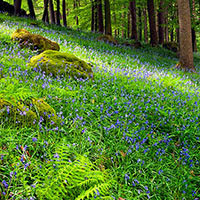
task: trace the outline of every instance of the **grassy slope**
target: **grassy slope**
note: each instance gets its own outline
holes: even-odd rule
[[[62,144],[69,145],[72,151],[86,155],[99,166],[110,170],[113,177],[117,182],[111,191],[111,195],[117,199],[121,197],[128,199],[183,199],[193,199],[200,196],[199,187],[200,183],[199,150],[200,138],[199,111],[199,71],[200,67],[199,63],[200,57],[195,54],[195,63],[198,74],[183,73],[172,68],[178,61],[174,54],[164,49],[147,47],[137,50],[121,46],[116,47],[95,40],[97,35],[78,31],[66,30],[62,28],[44,26],[36,27],[29,25],[30,21],[16,18],[11,18],[0,15],[0,66],[6,78],[0,81],[1,91],[9,91],[10,96],[21,92],[22,99],[28,93],[36,97],[45,97],[47,102],[52,106],[63,119],[63,125],[52,129],[48,127],[28,128],[14,128],[5,123],[0,126],[0,180],[5,180],[10,186],[7,190],[0,182],[0,193],[5,192],[7,196],[11,194],[18,198],[35,197],[35,189],[29,185],[35,184],[37,171],[44,160],[54,153],[56,148]],[[17,44],[10,42],[10,36],[15,29],[22,27],[58,42],[61,46],[61,52],[71,52],[81,59],[94,64],[95,80],[85,82],[62,79],[55,79],[26,69],[26,65],[31,57],[37,53],[24,49],[19,49]],[[24,165],[20,160],[23,153],[18,147],[27,145],[31,156],[26,158],[25,163],[29,163],[30,167],[25,170]],[[11,177],[9,172],[17,172],[16,177]],[[37,137],[37,141],[32,140]]]

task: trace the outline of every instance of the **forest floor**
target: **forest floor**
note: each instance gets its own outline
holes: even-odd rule
[[[15,18],[0,14],[0,73],[2,73],[0,80],[0,100],[4,98],[13,99],[42,98],[55,109],[62,122],[56,128],[46,124],[39,124],[33,127],[20,127],[9,123],[9,118],[0,119],[0,199],[85,199],[95,199],[145,199],[167,200],[172,199],[200,199],[200,100],[199,96],[200,88],[200,56],[197,52],[194,56],[197,73],[192,73],[180,71],[174,68],[178,61],[176,54],[160,47],[153,48],[147,45],[140,49],[136,49],[120,45],[116,46],[95,40],[99,34],[72,30],[54,26],[47,26],[38,21],[38,26],[30,25],[31,20],[27,19]],[[85,81],[62,78],[56,78],[28,69],[27,64],[32,56],[39,53],[25,48],[21,49],[17,43],[11,41],[11,35],[17,28],[24,28],[33,33],[37,33],[59,43],[62,52],[69,52],[93,65],[94,79]]]

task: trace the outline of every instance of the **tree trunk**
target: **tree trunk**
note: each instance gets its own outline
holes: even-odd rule
[[[154,4],[154,0],[147,0],[148,13],[149,17],[150,32],[150,36],[151,40],[150,42],[152,46],[157,46],[157,33],[156,28],[155,15]]]
[[[48,18],[49,20],[48,15],[48,0],[44,0],[44,8],[43,17],[42,18],[43,22],[49,23]]]
[[[49,0],[49,8],[50,16],[51,24],[55,24],[55,15],[54,10],[53,1],[51,0]]]
[[[139,40],[142,41],[142,15],[141,8],[140,6],[138,11],[139,23]]]
[[[97,1],[98,3],[97,7],[98,5],[98,18],[99,32],[102,33],[104,32],[103,19],[102,4],[102,0],[99,0]]]
[[[30,14],[30,16],[32,19],[36,19],[35,13],[32,0],[27,0],[28,5]]]
[[[67,23],[66,14],[66,4],[65,0],[62,0],[62,10],[63,20],[63,24],[66,28],[67,27]]]
[[[159,40],[159,44],[163,44],[164,42],[164,26],[163,28],[164,22],[164,12],[163,7],[164,1],[162,0],[160,0],[159,6],[158,19],[158,28]]]
[[[98,0],[95,0],[94,9],[95,7],[94,11],[95,17],[94,16],[95,21],[93,22],[95,22],[94,29],[95,27],[95,32],[99,31],[98,30],[98,5],[97,7],[98,3]]]
[[[127,37],[130,38],[130,19],[131,15],[130,17],[130,11],[128,11],[128,16],[127,14],[128,19],[128,23],[127,26],[128,24],[127,29]],[[129,8],[129,10],[130,10],[130,9]]]
[[[91,31],[94,32],[94,9],[95,11],[94,2],[95,1],[91,0],[91,6],[92,4],[91,9],[92,13],[91,26]]]
[[[56,23],[59,27],[61,25],[60,22],[60,0],[57,0],[57,4],[56,17]]]
[[[111,19],[110,6],[110,1],[108,0],[104,0],[105,14],[105,34],[108,35],[112,35],[111,23]]]
[[[190,11],[189,0],[177,0],[178,6],[179,19],[179,23],[180,31],[179,29],[180,39],[180,56],[179,60],[180,64],[177,66],[186,70],[190,70],[195,71],[193,60],[192,42],[191,25],[191,21],[190,16],[191,18]]]
[[[147,19],[147,14],[146,9],[145,7],[143,11],[144,19],[144,38],[146,43],[148,43],[148,32]]]
[[[165,8],[164,16],[165,20],[164,19],[165,23],[165,27],[164,29],[165,37],[165,42],[168,42],[169,40],[169,36],[168,23],[168,7]]]
[[[137,41],[138,40],[137,31],[136,16],[136,0],[134,0],[129,3],[131,18],[131,26],[132,24],[131,33],[131,39],[133,39]]]
[[[16,0],[14,3],[14,15],[16,16],[20,16],[21,6],[22,0]]]

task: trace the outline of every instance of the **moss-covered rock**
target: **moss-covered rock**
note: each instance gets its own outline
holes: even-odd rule
[[[46,50],[55,50],[59,51],[60,48],[58,44],[57,43],[50,40],[38,34],[33,34],[28,31],[25,29],[18,29],[12,34],[11,39],[19,41],[20,45],[20,46],[25,47],[23,46],[28,46],[33,50],[45,51]]]
[[[177,52],[178,52],[179,47],[178,43],[174,42],[165,42],[163,45],[163,47],[176,53]]]
[[[102,41],[116,45],[118,44],[117,40],[115,40],[113,36],[109,35],[102,35],[97,38],[98,41]]]
[[[131,42],[126,42],[122,43],[123,45],[132,47],[138,49],[138,48],[142,48],[142,44],[138,41],[135,41]]]
[[[75,78],[93,78],[93,74],[91,66],[84,61],[71,54],[58,52],[59,51],[47,50],[42,53],[31,58],[30,62],[29,62],[28,66],[32,68],[38,68],[42,71],[43,71],[47,74],[51,74],[55,76],[69,76]]]
[[[14,103],[13,104],[14,100],[10,101],[6,100],[7,99],[0,98],[0,122],[10,123],[9,124],[9,125],[13,124],[23,126],[32,126],[38,123],[38,122],[43,123],[47,123],[56,124],[59,122],[59,118],[58,118],[54,109],[42,99],[34,99],[34,98],[28,101],[23,101],[25,102],[19,101]]]

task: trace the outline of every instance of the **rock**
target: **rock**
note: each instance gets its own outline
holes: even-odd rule
[[[59,120],[54,109],[42,99],[34,99],[34,98],[29,101],[23,101],[25,102],[12,100],[11,101],[5,100],[7,99],[0,98],[0,122],[5,121],[6,121],[10,124],[14,124],[22,126],[34,126],[34,124],[37,124],[40,120],[40,123],[47,123],[56,124],[60,121]]]
[[[178,43],[174,42],[166,42],[163,44],[163,48],[165,48],[172,51],[176,53],[177,52],[178,52],[179,47]]]
[[[82,79],[89,78],[93,78],[93,74],[91,66],[84,61],[71,54],[65,53],[60,52],[51,50],[47,50],[42,53],[31,58],[30,62],[29,62],[28,66],[35,69],[38,68],[42,71],[49,75],[50,73],[54,76],[69,76],[75,78],[84,78]]]
[[[115,40],[113,36],[109,35],[102,35],[97,38],[98,41],[102,41],[116,45],[118,44],[117,40]]]
[[[142,48],[142,44],[138,41],[135,41],[131,43],[127,42],[124,42],[123,45],[133,47],[137,49],[140,48]]]
[[[51,50],[55,50],[59,51],[60,48],[58,44],[57,43],[50,40],[38,34],[33,34],[28,31],[24,29],[18,29],[12,34],[11,38],[14,40],[20,41],[19,42],[21,47],[22,46],[31,46],[29,47],[33,50],[37,50],[36,49],[40,51]]]

